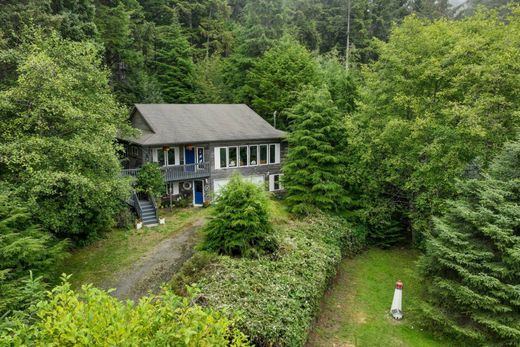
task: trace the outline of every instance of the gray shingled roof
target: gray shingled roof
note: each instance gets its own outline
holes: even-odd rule
[[[277,139],[285,137],[285,132],[276,129],[246,105],[242,104],[135,104],[136,111],[141,114],[151,128],[152,132],[143,132],[140,138],[130,140],[141,145],[180,144],[186,143],[248,140]]]

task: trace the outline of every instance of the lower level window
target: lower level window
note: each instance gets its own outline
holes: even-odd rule
[[[282,190],[283,188],[281,182],[281,178],[282,174],[274,174],[269,176],[269,191],[275,191]]]

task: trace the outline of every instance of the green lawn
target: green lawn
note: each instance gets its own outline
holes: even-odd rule
[[[152,248],[181,229],[190,225],[195,221],[207,215],[209,209],[197,208],[189,208],[187,209],[175,209],[172,213],[167,210],[161,212],[161,216],[166,217],[166,225],[149,228],[127,230],[115,229],[107,233],[103,239],[99,240],[88,246],[72,251],[71,256],[66,259],[59,269],[60,273],[72,274],[70,281],[75,288],[87,283],[92,283],[98,286],[115,273],[131,265]]]
[[[372,347],[383,346],[417,346],[421,347],[436,346],[449,346],[456,345],[446,341],[439,341],[426,332],[418,328],[414,322],[416,318],[416,308],[419,302],[419,293],[421,285],[416,266],[418,255],[416,251],[404,249],[386,250],[372,249],[352,259],[344,260],[340,267],[338,276],[333,286],[324,299],[321,315],[314,330],[311,334],[308,346],[368,346]],[[404,321],[394,321],[389,314],[395,283],[399,278],[404,282],[403,297]]]

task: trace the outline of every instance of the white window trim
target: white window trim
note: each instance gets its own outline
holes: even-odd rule
[[[269,176],[269,190],[270,192],[274,192],[283,190],[283,187],[281,181],[281,176],[282,178],[283,174],[272,174],[270,175]],[[275,189],[274,184],[275,186],[275,176],[278,176],[278,185],[279,185],[278,189]]]
[[[179,147],[171,147],[170,146],[169,151],[173,150],[175,154],[175,163],[170,165],[167,153],[163,150],[162,146],[158,148],[153,148],[152,151],[152,162],[158,163],[158,152],[160,151],[164,151],[165,165],[161,167],[173,166],[177,166],[180,165],[180,151]]]
[[[240,145],[232,146],[224,146],[214,147],[214,153],[215,169],[233,169],[249,167],[264,166],[271,165],[280,164],[280,143],[265,143],[263,144]],[[229,167],[229,148],[237,148],[236,166],[232,167]],[[260,164],[260,146],[267,146],[267,160],[266,164]],[[247,148],[247,161],[246,165],[240,165],[240,148]],[[252,165],[250,162],[251,157],[250,154],[250,147],[257,147],[257,164]],[[220,150],[225,148],[226,158],[226,166],[222,167],[220,164]],[[275,162],[271,164],[270,159],[271,155],[270,150],[271,145],[275,145]]]

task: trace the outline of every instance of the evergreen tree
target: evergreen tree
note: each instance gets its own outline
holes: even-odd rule
[[[26,279],[30,277],[30,271],[35,276],[41,276],[46,279],[53,279],[51,270],[66,254],[64,250],[67,245],[65,241],[57,242],[52,235],[41,230],[39,226],[34,224],[27,208],[10,194],[2,189],[0,193],[0,290],[2,294],[0,298],[0,316],[4,317],[9,311],[21,310],[32,303],[31,296],[38,293],[31,293],[19,290]]]
[[[193,97],[193,75],[194,65],[192,60],[190,44],[184,35],[178,22],[174,19],[172,24],[167,26],[159,27],[157,31],[157,38],[156,42],[157,46],[154,71],[161,89],[164,101],[168,103],[188,103],[192,101]]]
[[[342,209],[345,205],[347,198],[341,183],[343,170],[341,160],[343,144],[337,140],[343,138],[340,113],[331,99],[331,95],[325,85],[320,88],[308,86],[299,94],[299,102],[290,109],[289,116],[291,123],[291,131],[288,136],[289,150],[283,169],[283,182],[287,195],[286,199],[292,212],[299,214],[307,214],[316,209],[335,211]]]
[[[307,84],[319,85],[320,80],[318,63],[306,48],[290,37],[286,36],[260,58],[249,72],[242,92],[251,105],[260,115],[273,124],[273,113],[277,111],[277,128],[288,129],[288,120],[285,111],[294,105],[297,98],[297,93]]]
[[[269,217],[268,200],[263,188],[244,180],[236,173],[220,193],[216,201],[213,217],[204,228],[205,238],[202,245],[203,249],[232,256],[256,257],[265,253],[275,251],[276,243],[272,236],[273,229]]]
[[[480,179],[475,179],[460,183],[462,195],[459,199],[451,202],[445,215],[435,219],[435,227],[433,235],[427,240],[426,253],[422,260],[424,280],[428,282],[429,305],[424,310],[430,327],[438,331],[444,331],[454,335],[472,340],[475,344],[495,344],[517,346],[520,338],[520,138],[514,142],[506,145],[503,151],[493,162],[489,171]]]
[[[173,3],[179,15],[179,20],[187,30],[191,44],[196,48],[196,55],[200,58],[204,57],[208,58],[211,54],[218,53],[229,54],[231,47],[232,40],[230,16],[231,16],[231,10],[228,5],[227,0],[174,0]]]

